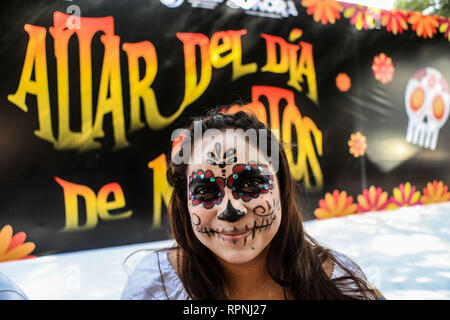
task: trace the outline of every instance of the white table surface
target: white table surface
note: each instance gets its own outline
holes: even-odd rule
[[[305,230],[323,245],[346,254],[360,265],[372,283],[374,283],[387,299],[450,299],[450,202],[406,208],[393,211],[374,212],[324,220],[304,221]],[[26,260],[0,263],[0,272],[12,280],[32,299],[119,299],[127,278],[127,269],[122,263],[128,255],[139,250],[172,245],[171,240],[59,254]],[[130,269],[146,252],[140,251],[129,259],[127,264]]]

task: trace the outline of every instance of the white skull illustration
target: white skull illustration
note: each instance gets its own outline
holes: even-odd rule
[[[440,72],[433,68],[428,67],[418,70],[408,82],[405,94],[405,107],[409,120],[406,138],[407,142],[431,149],[435,150],[438,138],[439,130],[446,122],[449,116],[450,106],[450,94],[447,82]]]

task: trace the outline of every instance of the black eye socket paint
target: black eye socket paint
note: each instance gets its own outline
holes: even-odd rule
[[[214,177],[214,176],[211,170],[204,171],[200,169],[195,172],[193,172],[189,178],[189,199],[194,206],[201,204],[208,209],[212,208],[216,204],[220,204],[224,196],[225,179],[218,177]]]
[[[220,190],[217,184],[213,182],[207,181],[202,181],[199,179],[195,179],[189,188],[190,192],[193,196],[195,199],[199,199],[203,201],[206,201],[214,199],[217,197]]]
[[[228,177],[227,182],[227,186],[232,189],[232,194],[235,199],[241,198],[246,202],[250,201],[252,198],[256,198],[261,194],[267,193],[274,188],[273,180],[273,176],[266,165],[254,162],[250,162],[247,164],[236,164],[233,168],[233,174]]]

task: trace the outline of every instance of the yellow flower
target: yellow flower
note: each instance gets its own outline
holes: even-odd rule
[[[446,18],[441,18],[440,21],[439,31],[444,34],[444,37],[448,39],[450,43],[450,16],[449,18],[445,17]]]
[[[397,187],[393,189],[393,195],[390,199],[390,204],[388,205],[388,209],[396,209],[400,207],[407,206],[412,206],[422,204],[420,199],[421,195],[420,191],[416,191],[416,187],[407,182],[406,184],[402,184]]]
[[[24,243],[26,236],[25,232],[20,232],[13,236],[13,228],[9,225],[5,225],[0,231],[0,262],[16,260],[20,259],[35,258],[29,255],[35,248],[35,244],[32,242],[28,242]]]
[[[353,203],[353,196],[347,196],[346,191],[340,192],[338,190],[334,190],[333,194],[326,193],[324,199],[319,200],[319,204],[320,208],[315,209],[315,216],[319,219],[323,219],[344,216],[352,214],[356,212],[357,205]]]
[[[379,15],[380,9],[369,8],[361,5],[345,4],[344,17],[350,19],[350,23],[355,26],[358,30],[362,30],[362,29],[366,30],[374,28],[376,19]]]
[[[438,181],[434,180],[433,183],[428,183],[426,188],[423,189],[423,195],[421,198],[421,202],[424,204],[436,203],[441,202],[449,201],[450,199],[450,192],[448,192],[448,186],[444,185],[442,181],[436,182]]]

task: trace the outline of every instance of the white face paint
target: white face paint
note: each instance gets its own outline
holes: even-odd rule
[[[247,142],[245,136],[242,132],[227,132],[222,135],[208,139],[204,136],[201,151],[203,160],[201,164],[189,164],[187,173],[188,181],[188,207],[194,232],[198,239],[217,256],[229,263],[239,264],[249,262],[259,255],[272,240],[279,228],[281,220],[281,208],[279,188],[277,178],[273,168],[261,152],[252,144]]]

